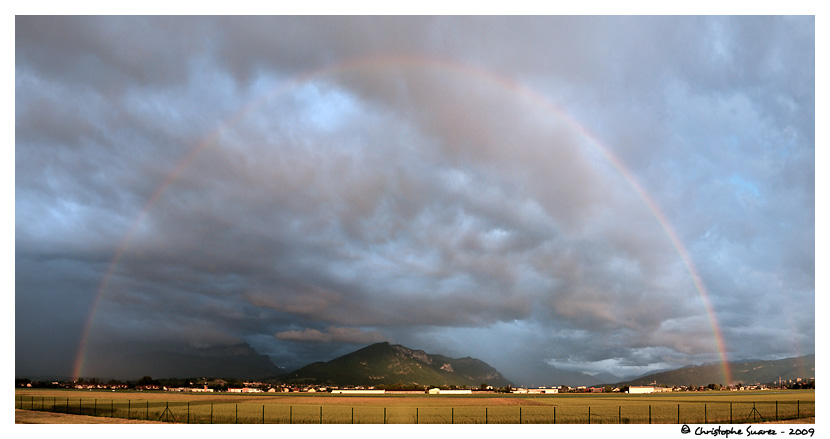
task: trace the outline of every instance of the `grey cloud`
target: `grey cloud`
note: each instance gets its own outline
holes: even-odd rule
[[[275,334],[275,337],[281,340],[302,342],[323,343],[329,343],[333,342],[344,343],[359,343],[368,344],[388,340],[388,337],[376,331],[366,331],[355,328],[335,327],[330,326],[323,331],[315,329],[307,328],[301,331],[297,330],[282,331]]]
[[[50,77],[81,87],[96,87],[105,92],[120,92],[135,84],[142,86],[164,86],[182,82],[187,78],[188,66],[181,54],[201,51],[207,29],[202,21],[191,19],[180,20],[170,17],[99,17],[79,16],[69,17],[47,16],[18,16],[15,25],[16,64],[29,66]]]

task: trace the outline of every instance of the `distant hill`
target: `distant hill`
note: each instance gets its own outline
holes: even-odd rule
[[[608,383],[622,381],[626,378],[614,375],[610,373],[598,373],[592,377],[600,383]]]
[[[561,369],[549,364],[543,363],[536,368],[536,380],[520,383],[532,387],[551,387],[566,386],[570,387],[583,386],[592,386],[607,382],[606,380],[619,380],[619,378],[609,374],[604,374],[604,377],[598,376],[594,376],[581,372]]]
[[[502,387],[511,383],[499,371],[480,360],[468,357],[459,359],[451,358],[384,342],[374,344],[327,362],[316,362],[279,377],[279,381],[288,383],[368,386],[372,385],[401,383],[429,386],[453,385],[457,386],[478,387],[483,383],[496,387]]]
[[[275,365],[268,356],[260,354],[246,343],[242,343],[230,346],[195,349],[188,352],[165,352],[161,351],[131,354],[126,357],[126,362],[119,367],[120,375],[134,379],[144,376],[150,376],[154,378],[175,378],[198,377],[233,378],[244,380],[259,380],[265,377],[283,374],[285,370]]]
[[[751,384],[759,383],[763,384],[777,382],[780,377],[783,381],[798,379],[808,379],[815,376],[815,354],[805,355],[805,356],[789,358],[778,360],[746,360],[729,363],[732,376],[733,383],[723,383],[723,367],[721,363],[717,363],[689,366],[673,370],[646,375],[634,380],[615,384],[624,385],[646,385],[655,382],[659,385],[686,386],[692,385],[703,386],[714,383],[723,385],[736,383]]]

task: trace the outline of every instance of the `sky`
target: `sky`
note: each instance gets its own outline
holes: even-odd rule
[[[775,359],[815,353],[815,19],[811,16],[687,16],[265,17],[17,16],[14,21],[14,353],[15,375],[117,376],[105,367],[111,357],[158,349],[174,353],[246,342],[286,370],[332,359],[375,342],[386,341],[436,354],[482,359],[516,383],[541,383],[551,368],[625,376],[728,359]]]

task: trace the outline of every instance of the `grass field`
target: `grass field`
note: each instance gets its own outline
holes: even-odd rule
[[[387,395],[355,396],[323,394],[186,394],[167,392],[130,392],[34,389],[15,389],[15,408],[21,409],[142,420],[158,420],[183,423],[250,423],[363,424],[458,424],[487,423],[518,424],[547,423],[606,424],[629,423],[635,424],[660,423],[753,423],[815,416],[815,394],[813,390],[731,392],[725,391],[690,392],[635,395],[622,394],[490,395]]]

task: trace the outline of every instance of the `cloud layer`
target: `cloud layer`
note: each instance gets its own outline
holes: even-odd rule
[[[773,358],[815,352],[815,81],[814,18],[769,17],[20,17],[15,18],[15,308],[16,374],[70,373],[87,321],[91,321],[83,375],[114,373],[96,368],[96,357],[139,347],[207,346],[246,341],[287,369],[332,358],[374,341],[388,340],[436,353],[482,358],[513,380],[543,380],[535,370],[543,365],[622,374],[721,359],[711,322],[719,323],[729,358]],[[697,289],[691,275],[696,269],[706,290]]]

